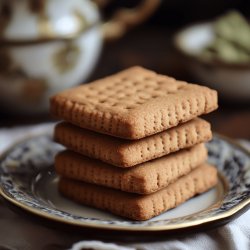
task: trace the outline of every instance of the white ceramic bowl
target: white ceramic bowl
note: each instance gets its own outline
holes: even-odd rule
[[[243,102],[250,101],[250,64],[230,64],[222,62],[209,61],[202,59],[199,55],[203,48],[207,46],[214,38],[215,35],[211,21],[207,23],[202,23],[190,26],[178,32],[174,38],[174,42],[175,46],[179,52],[185,56],[187,60],[186,65],[191,73],[195,76],[197,80],[206,85],[218,90],[220,95],[230,100],[245,101]]]

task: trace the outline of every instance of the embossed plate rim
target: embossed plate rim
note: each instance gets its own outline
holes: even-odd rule
[[[243,201],[226,211],[221,214],[205,218],[192,221],[186,222],[180,224],[152,225],[146,225],[142,227],[143,222],[137,222],[131,227],[130,222],[126,221],[127,225],[118,225],[112,224],[112,220],[106,224],[98,224],[98,222],[78,221],[71,219],[59,217],[29,206],[20,202],[13,197],[10,197],[8,193],[4,189],[0,182],[0,194],[5,200],[9,202],[13,205],[22,209],[29,213],[39,216],[43,218],[69,225],[78,226],[86,228],[99,229],[111,230],[130,231],[170,231],[172,230],[190,228],[218,222],[224,220],[229,220],[233,217],[237,215],[244,210],[250,205],[250,197]],[[239,151],[243,151],[246,155],[250,157],[250,152],[243,147],[237,142],[227,137],[222,135],[216,134],[217,138],[235,146]],[[16,147],[20,144],[25,142],[30,139],[34,139],[42,135],[50,135],[46,133],[42,133],[34,136],[29,136],[20,142],[16,143],[3,154],[2,154],[0,158],[0,162]],[[222,198],[221,200],[212,205],[212,207],[223,200]],[[223,180],[222,182],[225,189],[225,184]],[[210,207],[206,209],[206,211],[212,208]]]

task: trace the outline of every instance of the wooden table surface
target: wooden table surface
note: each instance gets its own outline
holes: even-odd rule
[[[173,31],[167,30],[163,27],[159,28],[153,27],[141,28],[133,31],[118,41],[107,44],[105,46],[99,62],[95,70],[91,75],[90,80],[96,79],[110,74],[133,65],[141,65],[163,74],[168,74],[180,79],[195,82],[194,78],[186,72],[185,67],[179,57],[175,52],[171,44],[171,39]],[[62,246],[69,247],[75,240],[84,238],[84,236],[77,238],[73,235],[43,226],[26,219],[12,212],[4,206],[0,204],[0,224],[1,230],[0,239],[0,243],[6,247],[1,249],[61,249]],[[249,104],[240,104],[220,99],[220,108],[215,112],[205,117],[212,123],[213,130],[219,133],[232,137],[250,139],[250,108]],[[0,127],[13,126],[29,124],[36,124],[42,122],[50,121],[51,119],[48,114],[38,115],[36,117],[18,116],[12,116],[7,112],[1,114]],[[27,248],[21,248],[19,247],[27,244]]]

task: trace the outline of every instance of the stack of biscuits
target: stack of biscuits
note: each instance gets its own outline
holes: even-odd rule
[[[51,98],[51,112],[53,116],[65,120],[56,126],[54,134],[55,141],[65,146],[68,149],[56,155],[55,164],[56,171],[60,177],[59,184],[59,190],[62,195],[82,204],[109,211],[115,214],[135,220],[146,220],[158,215],[215,186],[217,182],[217,172],[215,167],[206,163],[207,157],[207,151],[204,143],[212,138],[212,134],[210,124],[197,116],[211,112],[217,108],[217,93],[209,88],[176,80],[170,77],[157,74],[152,71],[139,67],[133,67],[119,73],[91,83],[67,90],[56,95]]]

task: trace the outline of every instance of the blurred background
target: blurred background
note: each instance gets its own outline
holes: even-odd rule
[[[214,131],[224,134],[231,137],[250,139],[250,29],[247,23],[250,17],[250,1],[244,0],[192,0],[188,1],[172,0],[153,1],[125,0],[113,1],[101,0],[95,1],[95,5],[88,6],[88,1],[82,0],[82,7],[79,3],[63,4],[67,1],[49,0],[43,1],[37,0],[1,1],[0,31],[1,35],[0,46],[0,127],[13,126],[51,121],[46,104],[37,109],[40,104],[35,104],[40,97],[48,104],[48,96],[62,89],[84,82],[88,82],[111,74],[134,65],[140,65],[163,74],[168,74],[178,79],[209,86],[219,90],[220,102],[219,110],[205,117],[212,123]],[[76,28],[70,17],[72,8],[75,19],[86,25]],[[53,65],[56,65],[55,70],[43,57],[47,54],[53,53]],[[39,19],[39,30],[32,24],[34,17]],[[75,72],[70,72],[72,65],[79,63]],[[53,22],[54,32],[52,35],[49,22]],[[49,90],[46,95],[41,97],[40,93]],[[132,10],[121,12],[125,7]],[[21,108],[24,101],[30,101]],[[22,99],[18,97],[22,89]]]

